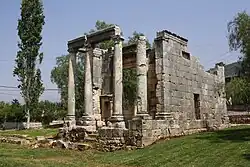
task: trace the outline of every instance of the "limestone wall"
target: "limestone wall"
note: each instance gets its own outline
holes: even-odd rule
[[[182,129],[189,129],[200,128],[208,126],[219,126],[224,123],[227,115],[225,94],[224,89],[224,67],[220,66],[216,66],[213,74],[205,72],[203,68],[195,57],[188,53],[187,48],[187,41],[167,32],[164,31],[157,34],[155,53],[156,55],[155,64],[157,78],[156,93],[156,102],[157,100],[156,109],[157,113],[170,113],[173,118],[173,124]],[[195,109],[194,94],[198,94],[200,102],[200,119],[195,118]]]

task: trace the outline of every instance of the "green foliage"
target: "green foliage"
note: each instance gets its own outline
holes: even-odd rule
[[[131,44],[136,43],[140,36],[144,36],[144,34],[139,32],[134,31],[132,35],[133,36],[128,37],[128,44]],[[151,45],[148,39],[147,38],[146,44],[147,48],[151,48]]]
[[[48,101],[42,101],[40,102],[39,102],[36,108],[31,114],[31,121],[36,122],[42,122],[45,126],[54,120],[60,120],[64,118],[68,112],[62,107],[61,103],[56,103]],[[0,123],[7,122],[23,122],[25,119],[24,105],[22,105],[17,101],[19,100],[14,99],[11,103],[11,104],[3,102],[0,102]]]
[[[250,77],[250,33],[250,16],[244,11],[245,12],[238,13],[233,20],[228,23],[228,29],[229,37],[228,35],[229,46],[231,50],[239,50],[243,55],[244,56],[240,58],[243,60],[242,65],[244,74]]]
[[[10,104],[6,103],[2,101],[0,103],[0,123],[3,123],[6,119],[8,113],[10,113]]]
[[[236,78],[230,81],[230,82],[226,84],[226,94],[228,100],[231,96],[233,106],[234,105],[239,105],[250,104],[250,84],[249,79],[245,78]]]
[[[123,92],[124,94],[123,99],[125,106],[130,106],[134,105],[135,99],[136,101],[137,93],[137,73],[136,68],[132,68],[134,69],[123,69]],[[135,31],[134,31],[132,35],[133,36],[128,37],[129,40],[128,40],[127,44],[132,44],[136,43],[139,37],[144,35],[143,33],[139,33]],[[148,40],[146,42],[147,48],[151,48],[151,45]]]
[[[137,95],[136,90],[137,92],[137,74],[136,69],[123,69],[123,95],[124,107],[130,106],[134,105],[134,103],[136,99]]]
[[[50,79],[51,77],[51,82],[57,84],[57,86],[60,90],[61,96],[61,101],[64,107],[67,107],[67,94],[68,88],[67,90],[68,78],[68,59],[69,55],[63,55],[61,56],[56,58],[56,67],[55,67],[52,69]],[[78,65],[77,68],[79,67]]]
[[[31,116],[31,120],[35,121],[36,122],[41,122],[44,124],[42,125],[47,125],[54,120],[62,119],[62,118],[66,117],[67,113],[65,109],[61,107],[61,104],[59,103],[54,103],[46,100],[44,101],[39,102],[39,104],[36,110]]]
[[[43,92],[44,88],[41,79],[41,72],[37,65],[42,63],[43,58],[43,54],[39,52],[40,48],[42,44],[42,36],[41,36],[43,25],[45,24],[43,12],[43,6],[41,0],[22,0],[21,7],[21,17],[18,21],[18,34],[20,41],[18,44],[19,50],[16,57],[16,65],[13,72],[13,75],[18,77],[18,81],[20,82],[19,88],[21,89],[21,94],[24,99],[26,105],[28,121],[30,116],[30,112],[35,109],[39,101],[39,98]]]
[[[56,60],[56,67],[53,68],[51,72],[51,79],[52,83],[55,83],[60,90],[61,96],[61,102],[64,108],[66,109],[67,107],[68,79],[68,56],[70,55],[64,55],[60,57],[57,57]],[[79,61],[77,61],[76,68],[75,82],[76,86],[76,112],[77,116],[80,116],[82,113],[84,108],[83,104],[84,98],[84,64],[83,66],[84,62],[83,59],[79,59]]]
[[[25,117],[25,114],[23,106],[20,104],[18,100],[14,99],[11,103],[11,104],[3,102],[0,102],[0,123],[3,123],[4,121],[19,122],[24,121]]]

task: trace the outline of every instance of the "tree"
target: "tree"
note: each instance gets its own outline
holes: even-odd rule
[[[134,31],[132,35],[133,36],[128,37],[128,44],[132,44],[137,42],[137,41],[140,36],[144,36],[144,34],[136,31]],[[147,48],[151,48],[151,45],[148,39],[147,38],[146,44]]]
[[[243,56],[241,57],[242,63],[243,74],[248,75],[246,76],[250,77],[250,34],[250,16],[244,11],[245,12],[238,13],[233,20],[228,23],[228,34],[229,34],[228,38],[230,50],[234,50],[235,51],[239,50],[242,54]]]
[[[33,113],[33,120],[37,121],[42,122],[43,125],[47,125],[54,120],[56,120],[64,118],[67,114],[66,110],[65,110],[61,107],[60,103],[56,103],[46,100],[44,101],[40,101],[37,109],[35,113],[34,115]]]
[[[6,103],[2,101],[0,103],[0,123],[4,123],[7,119],[7,116],[10,112],[10,104]]]
[[[25,113],[23,109],[23,107],[19,102],[17,99],[13,99],[11,103],[11,112],[9,116],[11,116],[13,121],[18,122],[19,122],[23,121],[25,117]]]
[[[10,103],[0,102],[0,123],[3,123],[8,121],[12,122],[16,122],[17,123],[23,121],[25,117],[25,113],[24,112],[23,107],[19,102],[17,99],[12,99],[14,100]]]
[[[229,82],[226,86],[226,93],[227,99],[231,98],[232,100],[232,104],[235,105],[245,105],[250,104],[250,84],[248,79],[243,77],[241,78],[236,78]]]
[[[43,54],[39,51],[42,44],[42,36],[41,36],[43,25],[45,24],[43,12],[43,5],[41,0],[22,0],[21,5],[21,17],[18,21],[18,35],[20,39],[20,42],[18,42],[19,51],[17,52],[16,61],[15,59],[16,65],[14,68],[13,75],[18,77],[18,81],[21,83],[17,87],[21,89],[21,94],[24,99],[25,103],[25,110],[27,117],[27,128],[29,128],[30,117],[30,113],[37,105],[39,101],[39,98],[42,94],[44,90],[43,84],[41,80],[41,72],[37,65],[42,63],[43,58]]]
[[[61,100],[62,105],[65,110],[67,107],[68,79],[68,56],[70,55],[62,55],[64,56],[57,57],[56,60],[56,67],[53,68],[51,72],[51,79],[52,83],[55,83],[60,90]],[[84,62],[83,59],[79,59],[79,61],[77,61],[76,68],[76,82],[75,80],[76,86],[76,114],[77,116],[81,116],[83,112],[84,106],[83,107],[84,95],[84,64],[83,66]]]

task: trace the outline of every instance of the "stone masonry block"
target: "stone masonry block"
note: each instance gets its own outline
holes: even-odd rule
[[[113,129],[112,130],[112,137],[123,137],[124,136],[124,132],[122,131],[125,129],[119,128],[115,128]]]
[[[152,125],[153,125],[152,120],[142,120],[142,129],[152,129],[153,128]]]

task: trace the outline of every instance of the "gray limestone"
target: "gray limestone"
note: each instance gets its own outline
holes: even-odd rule
[[[85,72],[84,70],[85,76],[85,80],[84,93],[84,97],[85,113],[84,118],[90,121],[90,120],[94,119],[91,117],[94,115],[93,112],[93,100],[92,85],[93,87],[92,78],[92,74],[91,70],[92,62],[92,50],[89,49],[89,48],[85,48],[87,49],[85,55]]]
[[[162,138],[184,135],[194,133],[199,131],[223,128],[229,126],[225,95],[224,67],[217,65],[209,73],[204,71],[204,69],[197,59],[188,52],[188,40],[166,30],[158,32],[152,49],[146,49],[146,37],[140,37],[137,43],[127,46],[122,46],[121,30],[118,26],[114,26],[107,29],[96,32],[92,34],[69,41],[68,46],[70,50],[79,50],[88,43],[88,51],[85,55],[85,114],[84,118],[90,126],[86,126],[86,131],[90,131],[94,133],[98,133],[100,142],[105,143],[107,147],[117,148],[121,147],[125,144],[140,147],[149,145]],[[137,97],[135,103],[125,107],[123,103],[123,68],[136,68],[137,72]],[[74,88],[73,52],[69,62],[69,90],[68,113],[69,117],[74,120],[75,115]],[[106,40],[114,40],[115,44],[114,47],[105,52],[98,48],[98,43]]]
[[[73,67],[75,63],[74,64],[76,53],[72,52],[71,52],[69,56],[69,62],[68,79],[68,112],[67,116],[69,120],[74,121],[75,121],[75,84],[74,71],[74,67]]]
[[[143,116],[148,115],[148,111],[147,109],[148,105],[147,89],[147,66],[146,47],[146,37],[144,36],[140,36],[138,40],[137,49],[136,61],[137,75],[137,117],[138,115]]]
[[[113,101],[113,112],[112,117],[115,119],[123,119],[122,112],[122,96],[123,92],[122,75],[123,64],[122,57],[122,39],[120,35],[114,37],[115,47],[114,47],[113,66],[113,84],[114,88]]]

